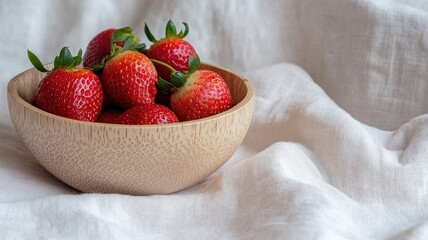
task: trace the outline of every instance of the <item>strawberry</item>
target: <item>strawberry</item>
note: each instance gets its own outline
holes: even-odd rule
[[[154,103],[157,92],[156,84],[158,76],[155,68],[152,62],[142,53],[129,50],[123,50],[119,49],[117,54],[113,54],[112,58],[106,62],[104,69],[101,76],[101,80],[105,91],[111,101],[115,104],[123,108],[129,108],[133,106],[144,104],[150,104]]]
[[[92,67],[94,66],[102,63],[103,58],[109,55],[110,55],[111,48],[110,50],[111,42],[111,35],[117,30],[114,28],[110,28],[99,33],[90,40],[86,49],[85,53],[83,57],[83,66],[86,67]]]
[[[111,45],[113,44],[117,46],[124,47],[124,41],[128,38],[132,39],[135,43],[139,41],[132,33],[132,27],[124,27],[119,29],[111,28],[103,31],[99,33],[90,40],[86,49],[85,53],[83,57],[83,66],[86,67],[96,68],[103,63],[103,59],[110,55],[111,51]],[[142,44],[141,48],[144,48],[146,46]]]
[[[102,111],[97,120],[97,122],[104,123],[117,123],[116,119],[122,114],[122,113],[123,112],[118,109],[108,109],[110,110]]]
[[[168,108],[162,105],[156,104],[145,104],[143,105],[135,106],[127,110],[116,119],[117,122],[121,124],[136,125],[142,125],[163,124],[179,122],[177,116]]]
[[[233,103],[231,94],[227,84],[223,78],[215,72],[208,70],[197,70],[200,63],[198,58],[189,57],[189,63],[188,72],[186,73],[176,71],[170,66],[161,62],[157,62],[167,67],[173,72],[171,75],[171,83],[168,82],[160,78],[157,86],[164,92],[172,91],[170,98],[170,104],[171,108],[176,114],[180,121],[185,121],[198,119],[214,115],[222,112],[232,107]]]
[[[197,53],[191,44],[185,40],[182,39],[188,34],[189,30],[187,23],[183,22],[184,27],[184,31],[177,32],[176,28],[172,20],[169,20],[166,26],[166,34],[165,38],[158,40],[153,36],[146,23],[144,30],[147,37],[153,44],[151,45],[146,54],[149,58],[157,60],[165,63],[169,65],[178,71],[188,71],[188,61],[189,57],[197,57]],[[168,81],[170,80],[171,71],[167,68],[159,64],[154,63],[159,75],[159,76]]]
[[[80,50],[77,56],[73,57],[67,47],[64,47],[54,61],[54,66],[52,70],[47,70],[38,58],[32,52],[28,51],[28,57],[35,68],[42,72],[47,72],[47,74],[40,82],[36,94],[36,106],[43,110],[53,114],[78,120],[87,121],[95,121],[101,112],[103,100],[103,93],[101,83],[97,75],[88,69],[76,68],[82,62],[82,50]]]
[[[92,68],[95,72],[100,72],[104,66],[104,60],[110,56],[112,50],[111,45],[113,44],[117,46],[123,47],[125,43],[124,41],[130,39],[134,43],[139,43],[139,39],[132,34],[132,28],[128,27],[118,29],[112,28],[103,31],[96,35],[89,43],[85,52],[83,59],[83,66]],[[104,94],[103,110],[112,106],[112,102],[110,101],[108,96]],[[139,49],[143,49],[146,46],[142,43],[139,47]]]

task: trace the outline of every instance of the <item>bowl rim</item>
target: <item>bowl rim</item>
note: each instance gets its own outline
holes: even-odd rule
[[[78,120],[60,116],[47,112],[34,106],[25,100],[18,94],[18,90],[16,86],[20,76],[37,69],[34,68],[28,69],[18,74],[9,81],[7,88],[8,95],[25,108],[26,108],[38,114],[64,122],[73,124],[77,124],[87,126],[132,129],[164,129],[176,127],[183,127],[191,125],[200,124],[224,118],[232,114],[251,102],[254,98],[255,93],[251,83],[248,79],[226,68],[206,63],[202,63],[201,65],[222,70],[233,74],[242,79],[247,89],[247,91],[243,99],[231,108],[223,112],[207,117],[199,119],[168,124],[146,125],[132,125],[109,123],[105,123],[85,121]]]

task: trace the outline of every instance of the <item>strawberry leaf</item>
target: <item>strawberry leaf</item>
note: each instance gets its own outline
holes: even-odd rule
[[[58,59],[57,63],[62,64],[66,66],[69,66],[71,63],[73,59],[72,55],[68,48],[66,47],[65,47],[61,49],[60,54],[58,57]],[[55,68],[55,65],[54,66]]]
[[[200,64],[200,60],[198,55],[195,56],[197,57],[192,57],[194,56],[189,57],[188,70],[188,75],[192,74],[193,73],[199,68]]]
[[[189,28],[187,23],[186,22],[182,22],[184,26],[184,32],[182,28],[178,34],[177,31],[177,30],[175,25],[171,19],[167,22],[165,30],[165,38],[163,38],[163,39],[175,37],[178,38],[184,38],[189,32]],[[145,22],[144,31],[148,39],[153,43],[159,42],[158,41],[153,35],[150,31],[147,24]]]
[[[186,37],[189,31],[189,28],[187,23],[186,22],[182,22],[184,26],[184,33],[181,29],[180,31],[177,36],[177,37],[182,38]]]
[[[82,60],[82,49],[79,49],[78,55],[75,58],[74,56],[71,64],[72,68],[73,67],[78,65],[81,64]]]
[[[166,34],[166,38],[172,37],[176,37],[177,35],[177,31],[175,25],[171,19],[167,22],[165,33]]]
[[[156,43],[157,41],[156,39],[151,32],[148,27],[147,23],[146,24],[145,22],[144,31],[146,35],[150,42],[151,41],[152,43]]]
[[[157,83],[156,81],[156,86],[158,90],[162,92],[162,93],[166,95],[170,94],[172,90],[175,87],[172,84],[165,80],[160,77],[159,76]]]
[[[49,72],[49,70],[47,70],[41,62],[39,58],[33,53],[29,50],[27,50],[27,54],[30,61],[35,68],[41,72]]]
[[[126,40],[131,34],[132,36],[132,28],[130,27],[126,27],[118,29],[117,30],[113,32],[112,36],[111,34],[111,39],[112,43],[122,42]]]
[[[54,62],[54,69],[56,69],[61,65],[61,61],[62,63],[64,56],[63,58],[64,53],[62,52],[64,52],[64,48],[63,48],[58,56],[55,57]]]
[[[119,46],[117,46],[114,44],[112,45],[111,46],[111,51],[110,56],[105,57],[105,59],[103,59],[103,61],[104,63],[108,61],[108,60],[112,58],[118,54],[123,51],[123,48]]]
[[[127,49],[133,46],[134,45],[134,41],[133,43],[132,39],[129,38],[125,40],[123,46],[124,49]]]
[[[27,53],[31,63],[32,63],[35,68],[42,72],[50,72],[56,69],[68,69],[73,68],[81,64],[82,62],[82,49],[79,49],[78,55],[74,57],[73,57],[68,48],[69,47],[63,47],[61,50],[59,55],[55,57],[54,62],[54,68],[51,70],[47,70],[43,65],[36,55],[31,52],[32,51],[27,50]]]
[[[146,46],[144,43],[140,43],[140,42],[137,38],[133,37],[129,37],[129,38],[125,40],[123,47],[124,50],[128,50],[139,51],[143,50]]]
[[[81,64],[82,60],[82,50],[80,49],[77,56],[75,57],[73,57],[71,53],[68,48],[69,47],[63,47],[61,50],[59,55],[55,57],[54,64],[54,69],[64,69],[73,68]]]
[[[177,88],[179,88],[183,86],[186,82],[187,78],[186,79],[186,74],[182,72],[176,72],[171,74],[171,83]]]
[[[111,48],[112,52],[114,52],[116,44],[115,43],[123,42],[123,46],[122,49],[125,50],[137,51],[141,51],[145,48],[145,44],[140,42],[140,41],[132,32],[132,28],[130,27],[126,27],[118,29],[114,32],[113,33],[111,37]]]

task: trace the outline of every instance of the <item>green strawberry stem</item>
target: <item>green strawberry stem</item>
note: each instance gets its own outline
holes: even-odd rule
[[[196,57],[190,56],[188,62],[188,70],[187,75],[189,75],[194,72],[199,68],[200,64],[200,59],[198,55]],[[151,58],[150,60],[154,63],[161,65],[169,69],[172,73],[173,74],[177,72],[179,72],[178,71],[168,64],[164,62]]]
[[[154,63],[156,63],[163,66],[167,68],[171,71],[171,83],[170,83],[159,77],[159,81],[163,83],[162,84],[162,86],[166,84],[162,81],[164,81],[170,84],[172,83],[173,87],[178,88],[184,85],[187,80],[187,76],[185,73],[177,71],[171,66],[164,62],[154,59],[149,59]],[[170,89],[167,90],[171,90],[171,87]]]
[[[53,69],[49,70],[46,69],[43,65],[38,57],[33,53],[29,50],[27,50],[27,54],[29,58],[30,61],[36,69],[42,72],[46,72],[48,73],[54,71],[52,70],[61,69],[71,69],[81,64],[82,60],[82,49],[79,49],[78,55],[76,56],[72,56],[71,52],[69,51],[68,47],[63,47],[61,50],[59,55],[55,57]]]
[[[189,61],[188,69],[187,73],[183,72],[177,71],[171,66],[164,62],[154,59],[150,59],[152,62],[158,64],[167,68],[171,71],[171,82],[169,82],[159,77],[157,85],[159,90],[163,92],[170,92],[175,90],[183,86],[186,82],[188,77],[198,69],[200,65],[200,61],[199,56],[194,57],[190,56],[188,61]]]
[[[176,90],[174,89],[183,86],[186,81],[186,74],[176,71],[173,67],[166,63],[155,59],[150,59],[152,62],[158,64],[167,68],[171,71],[171,83],[165,80],[159,76],[157,86],[160,91],[164,94],[168,94]]]
[[[163,66],[167,68],[173,73],[177,72],[173,67],[164,62],[154,59],[150,59],[152,62]]]

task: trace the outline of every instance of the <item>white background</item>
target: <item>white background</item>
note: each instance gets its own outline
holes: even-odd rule
[[[428,200],[427,196],[428,168],[428,99],[425,95],[428,91],[428,5],[426,1],[308,0],[262,1],[46,1],[0,0],[0,146],[0,231],[9,239],[41,237],[71,239],[138,239],[142,238],[225,239],[427,239]],[[228,163],[204,182],[172,195],[139,197],[78,193],[57,180],[38,165],[14,131],[7,109],[6,86],[11,77],[31,67],[25,52],[29,48],[45,62],[51,62],[62,46],[69,46],[73,53],[85,48],[90,39],[100,31],[112,27],[131,26],[144,43],[150,44],[143,35],[144,22],[148,23],[155,36],[162,37],[166,21],[171,18],[179,26],[182,21],[189,23],[190,31],[187,40],[192,43],[203,61],[231,69],[247,77],[255,87],[257,97],[254,119],[246,138],[238,151]]]

